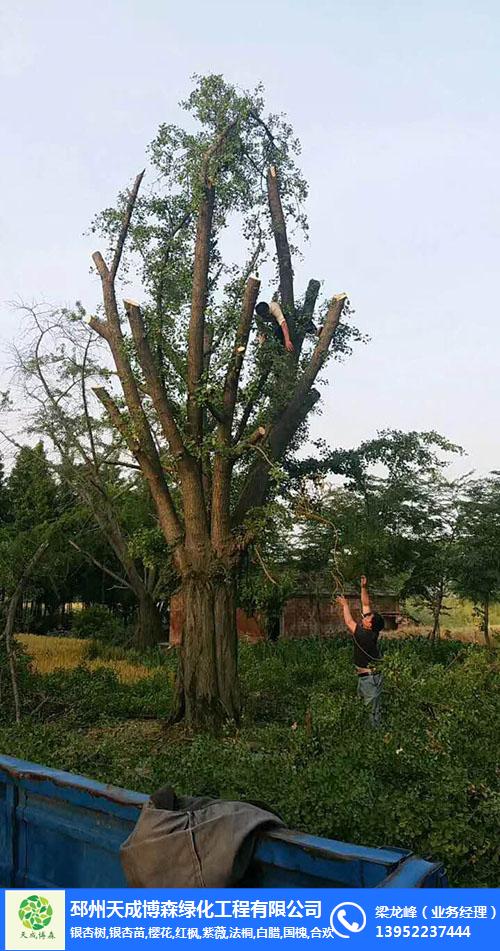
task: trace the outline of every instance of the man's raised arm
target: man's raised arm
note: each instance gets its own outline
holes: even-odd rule
[[[340,596],[336,598],[337,605],[338,604],[343,608],[344,621],[347,627],[352,634],[356,631],[356,623],[352,617],[349,607],[348,603],[345,597]]]
[[[365,614],[371,613],[371,608],[369,595],[367,585],[367,580],[364,574],[361,578],[361,595],[362,613]]]

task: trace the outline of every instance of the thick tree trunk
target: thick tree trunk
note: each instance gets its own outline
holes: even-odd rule
[[[237,637],[235,587],[233,579],[223,576],[208,577],[196,575],[186,578],[183,587],[185,616],[179,666],[177,719],[184,718],[188,725],[204,728],[213,729],[226,720],[238,721],[240,713],[240,697],[237,664]]]
[[[137,621],[135,632],[135,640],[138,647],[142,648],[154,646],[162,640],[163,632],[161,616],[157,606],[151,595],[145,590],[138,599]]]

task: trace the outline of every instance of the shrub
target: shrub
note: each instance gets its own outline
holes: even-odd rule
[[[125,634],[124,626],[121,620],[103,605],[94,605],[75,614],[72,626],[72,632],[75,637],[86,638],[98,638],[108,642],[116,642],[122,640]]]
[[[337,639],[241,646],[241,672],[245,708],[240,728],[228,725],[219,736],[195,735],[180,727],[167,730],[164,721],[172,706],[175,658],[169,655],[140,682],[123,684],[110,671],[81,668],[37,676],[38,699],[31,695],[36,722],[26,716],[20,727],[0,726],[0,750],[55,767],[84,773],[93,778],[147,793],[168,782],[180,794],[206,794],[229,799],[255,799],[270,804],[293,829],[372,846],[395,845],[445,864],[452,886],[496,886],[500,884],[498,759],[497,742],[500,717],[499,667],[496,654],[478,646],[449,641],[434,645],[422,640],[390,640],[384,648],[383,728],[376,732],[369,727],[364,707],[357,701],[350,643]]]

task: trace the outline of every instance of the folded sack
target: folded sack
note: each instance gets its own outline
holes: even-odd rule
[[[177,797],[165,787],[144,805],[135,828],[120,848],[120,857],[128,885],[132,887],[227,887],[235,885],[243,877],[252,857],[255,834],[267,829],[285,827],[281,819],[265,809],[251,803],[213,799],[205,797]],[[160,802],[176,808],[158,808]]]

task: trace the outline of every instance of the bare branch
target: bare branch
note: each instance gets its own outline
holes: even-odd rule
[[[230,441],[232,423],[237,397],[239,379],[249,338],[253,315],[260,287],[260,281],[254,277],[250,277],[246,286],[241,314],[237,331],[233,353],[228,368],[225,381],[223,398],[224,414],[227,420],[227,441]]]
[[[133,211],[136,201],[138,193],[145,171],[144,169],[135,179],[126,207],[119,235],[118,240],[110,270],[110,277],[112,282],[116,276],[119,266],[123,249],[128,232]]]
[[[91,344],[91,339],[89,336],[84,352],[81,370],[81,389],[85,420],[91,448],[91,452],[96,472],[99,472],[99,464],[96,451],[94,436],[88,405],[87,397],[86,378],[85,374],[88,354]]]
[[[182,548],[183,542],[183,535],[180,523],[151,434],[148,429],[149,438],[154,448],[154,453],[146,452],[142,440],[135,434],[110,394],[103,387],[96,387],[94,392],[105,408],[114,426],[123,437],[130,451],[135,457],[140,466],[142,471],[148,482],[152,496],[156,503],[160,524],[168,541],[172,548],[178,566],[185,567],[185,553]]]
[[[279,189],[276,166],[270,166],[267,177],[268,200],[276,246],[280,279],[280,293],[282,306],[284,307],[286,316],[293,316],[295,310],[292,260],[286,230],[286,224]]]
[[[110,333],[109,327],[105,321],[101,320],[95,316],[91,316],[86,319],[86,323],[97,333],[104,339],[109,341]]]
[[[276,147],[275,139],[272,133],[267,125],[263,119],[252,109],[249,113],[249,117],[251,118],[258,124],[263,128],[273,147]]]
[[[308,284],[303,305],[301,309],[301,325],[296,329],[295,342],[295,352],[296,360],[298,361],[306,332],[307,323],[312,320],[316,303],[320,288],[320,282],[312,278]]]
[[[340,294],[333,297],[317,344],[310,361],[299,380],[288,404],[272,425],[267,436],[266,445],[268,452],[268,458],[258,460],[251,468],[234,512],[234,524],[240,524],[250,509],[262,503],[269,488],[269,472],[272,462],[280,459],[288,444],[320,397],[319,391],[312,388],[316,378],[327,357],[329,347],[338,324],[347,295]]]
[[[204,187],[204,193],[198,217],[193,271],[191,315],[189,327],[187,381],[188,389],[187,410],[192,438],[199,442],[202,437],[203,414],[197,392],[203,372],[203,350],[205,323],[205,312],[207,299],[210,244],[215,195],[215,189],[211,183]]]
[[[166,439],[174,458],[181,458],[186,452],[180,432],[175,421],[174,414],[161,381],[159,375],[147,337],[144,321],[138,303],[125,298],[124,303],[136,348],[138,358],[144,374],[148,392],[151,397]]]
[[[313,384],[326,359],[333,336],[338,326],[344,305],[348,294],[342,293],[334,296],[331,300],[326,319],[309,363],[303,374],[298,381],[293,400],[299,402]]]
[[[84,550],[78,545],[73,540],[69,539],[69,544],[80,553],[100,569],[110,576],[122,586],[133,590],[132,586],[129,582],[122,578],[98,560],[90,553]]]

